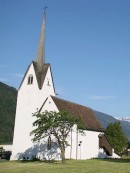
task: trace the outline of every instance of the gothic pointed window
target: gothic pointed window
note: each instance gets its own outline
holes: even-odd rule
[[[28,81],[27,84],[29,85],[33,84],[33,75],[29,75],[28,77]]]

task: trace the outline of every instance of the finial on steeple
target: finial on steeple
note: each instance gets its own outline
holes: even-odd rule
[[[45,60],[45,33],[46,19],[46,14],[47,6],[45,5],[46,6],[42,9],[44,9],[44,13],[42,25],[40,37],[38,48],[37,52],[36,61],[38,65],[39,71],[41,71],[43,64],[44,66]]]
[[[44,9],[43,7],[44,11],[44,15],[46,15],[46,13],[48,6],[47,8],[46,3]]]

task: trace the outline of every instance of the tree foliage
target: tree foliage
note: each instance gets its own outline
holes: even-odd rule
[[[14,121],[15,119],[16,101],[17,99],[17,90],[14,88],[0,82],[0,142],[3,143],[8,143],[12,142],[13,138]]]
[[[117,154],[122,155],[126,149],[126,148],[128,141],[121,127],[119,122],[114,122],[116,123],[110,123],[106,129],[106,132],[105,133],[109,141]]]
[[[31,136],[32,134],[34,135],[33,139],[34,143],[36,141],[40,141],[40,139],[52,136],[52,135],[57,139],[57,143],[61,152],[62,162],[66,161],[65,160],[65,147],[69,145],[67,141],[67,138],[71,130],[74,125],[75,124],[79,125],[83,124],[80,118],[72,115],[67,111],[53,112],[52,111],[50,112],[46,111],[42,113],[37,112],[32,116],[36,116],[37,119],[36,120],[33,124],[36,128],[31,132]]]
[[[0,149],[0,153],[4,151],[5,151],[1,145]]]

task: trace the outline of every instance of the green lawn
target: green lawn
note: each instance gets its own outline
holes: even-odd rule
[[[112,159],[106,159],[102,160],[98,159],[93,159],[91,160],[78,161],[74,160],[69,160],[64,164],[63,164],[60,162],[51,163],[37,162],[32,162],[8,161],[0,161],[0,173],[130,173],[130,159],[118,159],[120,160]]]

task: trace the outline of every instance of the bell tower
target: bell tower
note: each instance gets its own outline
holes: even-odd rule
[[[12,153],[11,160],[15,160],[20,159],[31,157],[33,155],[35,155],[34,145],[32,141],[32,136],[30,136],[30,132],[34,129],[32,123],[34,122],[34,118],[32,114],[39,110],[45,101],[50,95],[55,96],[55,92],[51,68],[50,64],[46,64],[45,61],[45,37],[46,17],[46,7],[45,7],[41,31],[38,48],[36,58],[36,60],[31,63],[28,67],[23,79],[21,82],[18,92],[17,101],[15,120],[14,134],[13,141],[13,148]]]

